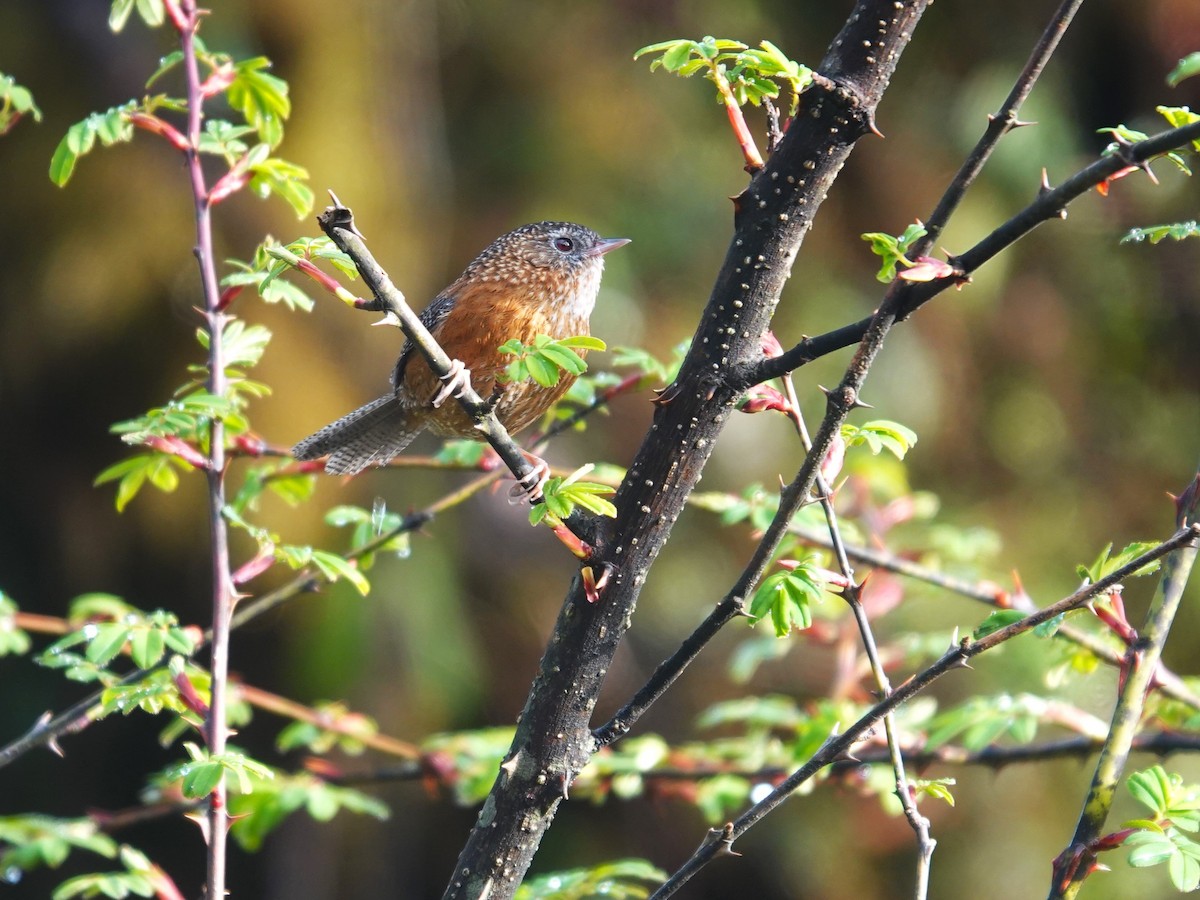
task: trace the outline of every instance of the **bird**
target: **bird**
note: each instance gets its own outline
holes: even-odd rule
[[[425,430],[442,437],[481,439],[471,420],[458,403],[444,401],[459,395],[467,379],[481,398],[493,398],[495,415],[511,434],[533,423],[568,390],[576,377],[564,371],[555,386],[543,387],[531,379],[503,384],[499,380],[512,359],[498,349],[511,339],[530,345],[540,333],[554,339],[589,335],[589,321],[598,293],[606,254],[630,242],[628,238],[603,238],[588,227],[568,222],[543,221],[519,227],[495,239],[418,316],[453,362],[447,380],[435,375],[411,339],[405,341],[391,376],[391,392],[347,414],[297,443],[291,453],[299,461],[327,457],[323,470],[329,474],[354,475],[373,464],[384,464],[403,451],[418,434]],[[530,459],[539,470],[536,484],[526,484],[524,494],[535,500],[548,471],[542,461]]]

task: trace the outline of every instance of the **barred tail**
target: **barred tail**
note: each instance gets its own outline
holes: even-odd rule
[[[389,394],[363,406],[330,424],[296,444],[292,451],[294,457],[299,460],[312,460],[328,454],[325,471],[331,474],[354,475],[373,463],[385,463],[401,452],[424,427],[424,422],[413,422],[412,411],[405,408],[394,395]]]

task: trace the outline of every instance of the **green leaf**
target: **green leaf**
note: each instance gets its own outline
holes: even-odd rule
[[[13,77],[0,73],[0,135],[6,134],[22,116],[30,115],[36,123],[42,120],[42,113],[35,103],[31,92],[26,88],[17,84]]]
[[[991,612],[973,633],[973,639],[978,640],[1025,618],[1025,613],[1014,609],[1005,609]]]
[[[101,666],[105,666],[121,652],[130,635],[130,627],[123,622],[111,622],[85,626],[85,634],[89,629],[94,629],[89,640],[85,656],[89,661]]]
[[[1200,73],[1200,52],[1193,52],[1179,61],[1175,68],[1168,75],[1166,81],[1169,86],[1175,87],[1184,80]]]
[[[112,108],[103,113],[94,113],[82,121],[71,126],[53,154],[49,174],[53,183],[61,187],[68,182],[74,170],[78,158],[91,151],[98,136],[104,146],[133,139],[134,129],[127,116],[138,108],[137,101],[130,101],[122,106]]]
[[[1165,815],[1171,803],[1172,789],[1171,779],[1160,764],[1132,774],[1127,778],[1127,787],[1134,799],[1151,809],[1157,818]]]
[[[1151,244],[1156,244],[1165,239],[1169,239],[1178,241],[1200,236],[1200,226],[1195,219],[1183,222],[1139,228],[1134,228],[1121,238],[1121,243],[1138,242],[1149,240]]]
[[[911,245],[926,234],[926,230],[920,222],[908,226],[902,235],[894,236],[883,233],[864,233],[861,238],[870,243],[872,252],[881,257],[882,263],[876,279],[888,284],[895,278],[897,266],[902,263],[907,266],[914,264],[904,254]]]
[[[269,158],[249,166],[249,170],[252,174],[249,184],[251,190],[264,200],[273,194],[289,204],[299,219],[304,219],[311,211],[314,201],[314,192],[305,182],[310,175],[305,168],[278,158]]]
[[[805,630],[812,625],[811,605],[821,598],[821,584],[801,566],[791,571],[779,571],[765,578],[753,595],[750,606],[752,625],[769,615],[777,637],[785,637],[794,629]]]
[[[364,574],[353,564],[343,557],[327,551],[313,550],[311,556],[311,561],[329,581],[334,582],[340,579],[344,579],[350,582],[360,594],[364,596],[368,594],[370,589],[370,583]]]
[[[666,880],[667,874],[643,859],[623,859],[600,864],[594,867],[552,872],[527,879],[514,895],[515,900],[587,900],[591,898],[604,898],[608,900],[640,900],[650,895],[650,887]]]
[[[262,141],[273,148],[283,140],[283,121],[289,117],[291,109],[287,82],[265,71],[272,65],[266,57],[257,57],[234,64],[235,77],[225,92],[230,105],[241,112],[249,124],[254,127]]]
[[[905,426],[891,420],[874,420],[859,426],[847,424],[842,425],[842,435],[848,447],[866,444],[874,456],[886,449],[899,459],[903,459],[907,453],[917,441],[917,434]]]
[[[1135,542],[1127,545],[1115,554],[1112,554],[1112,543],[1105,546],[1091,566],[1080,565],[1076,567],[1077,574],[1088,583],[1093,584],[1124,567],[1140,556],[1157,546],[1156,542]],[[1161,560],[1156,560],[1132,573],[1132,577],[1138,577],[1155,573],[1161,566]]]
[[[164,655],[166,647],[166,637],[165,632],[157,628],[140,628],[133,631],[130,637],[130,654],[136,666],[140,668],[148,668],[156,664]]]
[[[1148,867],[1158,865],[1172,858],[1177,852],[1175,846],[1168,836],[1151,832],[1138,832],[1127,838],[1125,845],[1134,847],[1128,858],[1129,864],[1136,868]]]

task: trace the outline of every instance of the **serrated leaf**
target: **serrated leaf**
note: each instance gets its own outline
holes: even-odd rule
[[[87,660],[99,666],[105,666],[120,653],[129,637],[131,628],[123,622],[111,622],[94,624],[95,636],[90,639],[85,654]]]

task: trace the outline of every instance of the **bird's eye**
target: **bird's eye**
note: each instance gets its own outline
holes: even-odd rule
[[[555,238],[553,243],[555,248],[561,252],[568,253],[575,249],[575,243],[570,237],[560,236]]]

